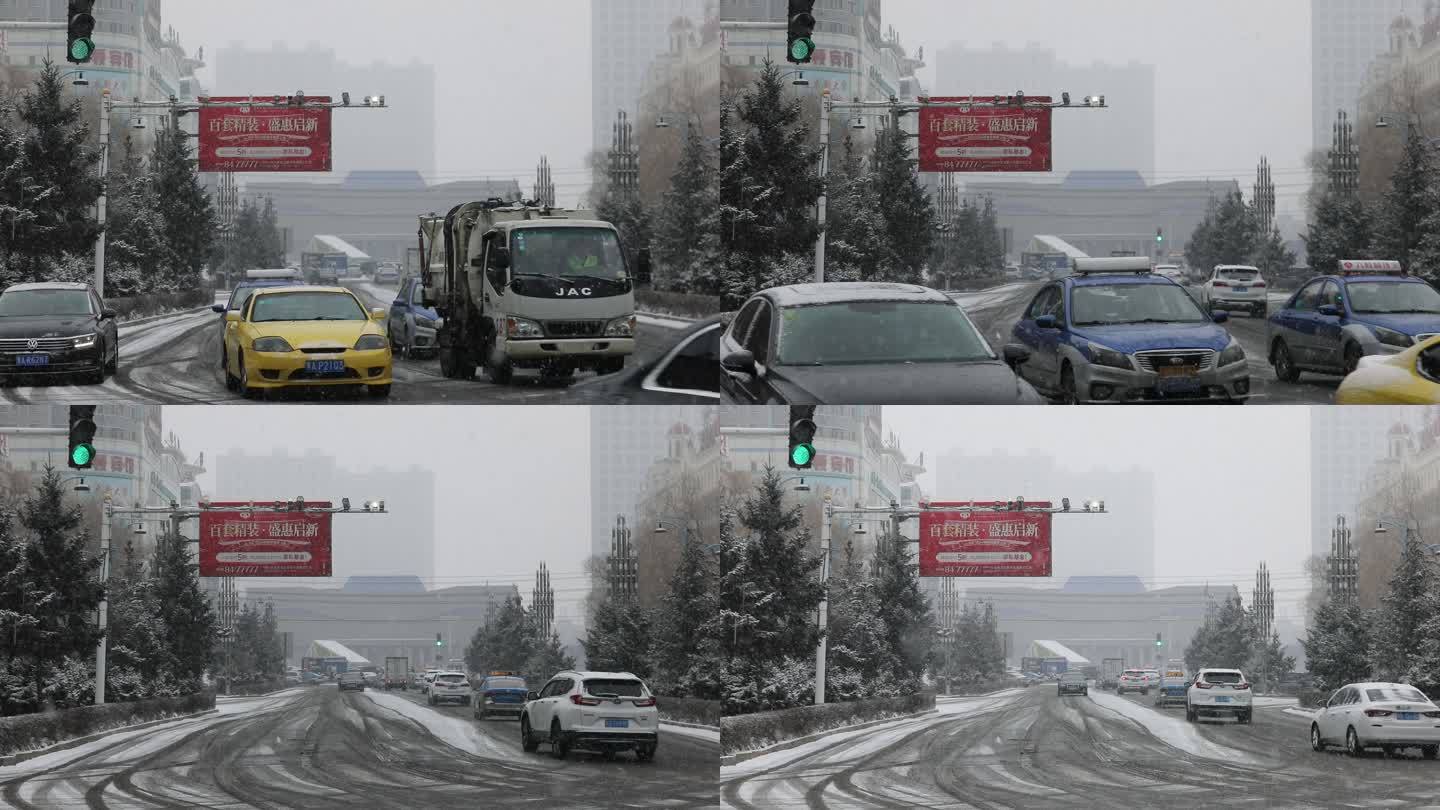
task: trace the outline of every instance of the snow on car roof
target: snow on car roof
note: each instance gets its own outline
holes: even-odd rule
[[[933,289],[916,285],[881,282],[828,282],[791,285],[767,289],[762,292],[781,307],[791,307],[843,303],[855,301],[911,301],[945,303],[953,303],[953,299]]]

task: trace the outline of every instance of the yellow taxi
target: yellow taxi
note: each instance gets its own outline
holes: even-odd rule
[[[1335,398],[1336,404],[1355,405],[1373,405],[1440,404],[1440,336],[1436,336],[1397,354],[1366,356],[1361,359],[1359,367],[1342,381]]]
[[[225,312],[223,370],[228,388],[250,398],[267,390],[295,387],[363,386],[372,397],[387,397],[391,390],[393,359],[384,324],[388,312],[383,309],[367,310],[356,295],[344,287],[289,286],[257,288],[238,309]]]

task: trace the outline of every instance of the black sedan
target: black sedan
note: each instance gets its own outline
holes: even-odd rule
[[[349,690],[364,691],[366,686],[364,673],[359,671],[348,671],[340,674],[338,680],[338,686],[341,691]]]
[[[56,283],[15,284],[0,294],[0,377],[82,375],[87,382],[103,383],[106,375],[115,373],[118,367],[119,347],[118,326],[115,313],[107,309],[94,289],[87,283]]]
[[[734,404],[1045,404],[1045,400],[1015,372],[1030,356],[1022,347],[1007,347],[1003,355],[997,355],[958,304],[943,293],[921,286],[887,283],[861,282],[792,285],[767,289],[752,296],[740,310],[721,339],[721,386],[723,398]]]
[[[656,359],[616,373],[578,384],[570,389],[568,400],[599,404],[689,404],[714,405],[719,403],[719,364],[718,351],[723,324],[719,317],[712,317],[690,326]]]

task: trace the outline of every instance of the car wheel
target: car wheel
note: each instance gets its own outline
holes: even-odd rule
[[[1344,353],[1344,366],[1346,375],[1352,373],[1358,368],[1362,354],[1357,344],[1351,343],[1346,346]]]
[[[1195,710],[1188,704],[1186,704],[1185,711],[1187,722],[1194,723],[1197,717]]]
[[[1310,734],[1310,740],[1313,751],[1321,752],[1325,750],[1325,744],[1321,736],[1318,724],[1312,723]]]
[[[553,756],[557,759],[564,760],[569,752],[569,742],[564,737],[558,719],[552,720],[549,738]]]
[[[635,751],[636,758],[638,762],[649,762],[653,761],[658,746],[658,742],[653,744],[648,744],[637,747]]]
[[[522,740],[522,750],[527,753],[534,753],[538,747],[538,741],[535,740],[531,732],[528,716],[522,716],[520,725]]]
[[[1359,742],[1358,737],[1353,727],[1348,727],[1346,735],[1346,754],[1352,757],[1361,757],[1365,753]]]
[[[1079,399],[1073,370],[1067,362],[1062,368],[1060,384],[1061,403],[1067,405],[1075,405],[1079,404]]]
[[[389,398],[391,391],[391,384],[386,384],[382,385],[373,385],[367,387],[367,391],[370,397],[376,399],[380,399]]]
[[[248,371],[243,359],[243,353],[238,358],[239,371],[237,389],[243,398],[250,399],[254,399],[259,391],[248,385]]]
[[[1421,754],[1424,759],[1433,760],[1440,756],[1440,745],[1427,745],[1425,746],[1421,746]]]
[[[1271,352],[1271,364],[1279,381],[1291,383],[1298,381],[1300,377],[1300,370],[1295,366],[1287,345],[1283,340],[1277,340]]]

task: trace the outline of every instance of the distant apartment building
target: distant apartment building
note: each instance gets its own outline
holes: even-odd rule
[[[698,23],[705,19],[707,9],[715,0],[598,0],[590,3],[591,23],[591,53],[590,76],[591,85],[593,149],[609,150],[612,139],[612,127],[619,111],[635,114],[653,61],[671,49],[671,26],[678,17]]]
[[[1054,115],[1054,139],[1053,152],[1055,172],[1061,174],[1077,171],[1133,171],[1150,181],[1154,178],[1156,145],[1156,67],[1134,61],[1120,66],[1097,62],[1086,65],[1063,63],[1053,50],[1032,43],[1018,50],[998,43],[988,48],[972,48],[959,43],[940,48],[933,60],[936,67],[935,96],[989,95],[1013,95],[1017,90],[1033,96],[1069,93],[1076,99],[1089,95],[1105,95],[1110,108],[1102,115]]]
[[[1424,545],[1434,545],[1440,537],[1440,407],[1408,408],[1385,408],[1393,420],[1385,436],[1385,456],[1369,464],[1354,463],[1367,477],[1356,499],[1355,518],[1349,522],[1358,559],[1358,591],[1361,607],[1376,609],[1388,588],[1408,535],[1418,531],[1417,539]]]
[[[1157,540],[1154,473],[1137,467],[1114,469],[1081,466],[1037,450],[1020,455],[1003,452],[975,453],[954,449],[939,454],[936,460],[936,501],[1004,500],[1020,496],[1032,501],[1070,499],[1074,504],[1090,499],[1104,499],[1110,514],[1100,517],[1082,517],[1058,520],[1053,548],[1053,574],[1056,581],[1076,577],[1106,577],[1117,571],[1131,572],[1143,582],[1151,582],[1155,574],[1155,545]]]
[[[659,461],[670,457],[673,450],[671,432],[676,426],[685,426],[693,435],[704,429],[705,420],[715,409],[698,406],[673,406],[594,407],[589,409],[590,427],[589,463],[590,469],[591,555],[605,556],[608,552],[617,516],[625,516],[632,529],[637,525],[636,508],[643,494],[653,466]]]
[[[282,450],[261,454],[230,449],[212,460],[215,484],[214,501],[286,500],[301,496],[309,500],[327,500],[338,504],[345,496],[357,505],[368,499],[385,499],[389,515],[337,516],[334,521],[335,552],[332,579],[318,582],[303,580],[296,584],[330,587],[351,577],[388,578],[416,578],[427,584],[435,578],[435,480],[433,471],[414,466],[403,469],[352,470],[338,465],[336,457],[311,448],[298,456]]]
[[[1312,554],[1328,555],[1336,516],[1345,514],[1351,526],[1356,526],[1356,510],[1371,478],[1375,463],[1386,457],[1390,449],[1388,439],[1391,429],[1399,423],[1410,427],[1411,410],[1406,408],[1353,408],[1310,408],[1310,528],[1312,539]]]
[[[1313,148],[1327,150],[1331,147],[1333,126],[1339,111],[1347,111],[1353,118],[1358,112],[1358,102],[1372,60],[1389,50],[1389,24],[1407,9],[1407,0],[1310,0],[1311,44],[1311,75]],[[1418,11],[1418,3],[1410,2],[1409,10]]]

